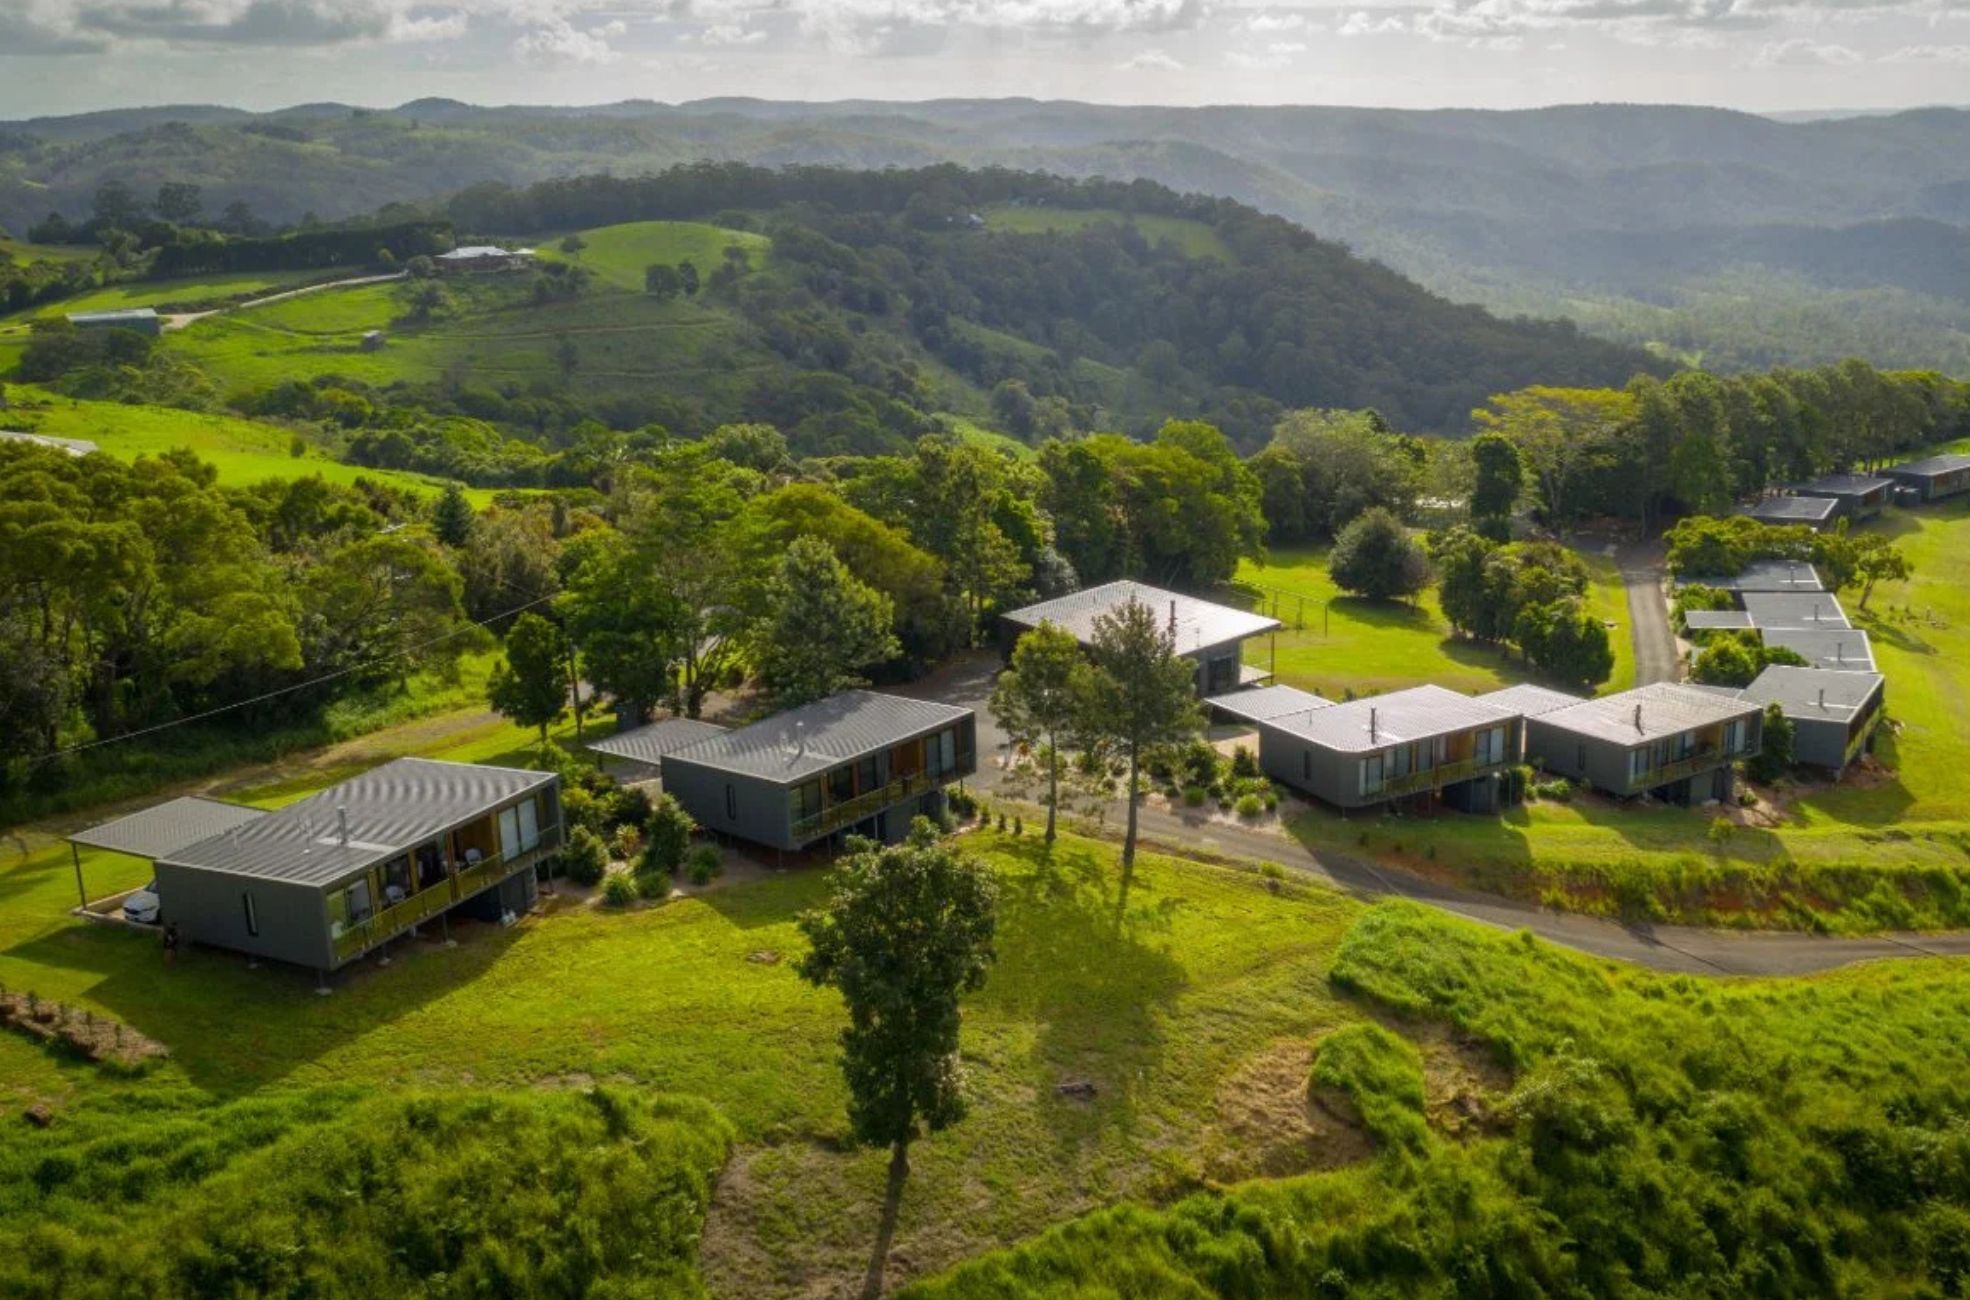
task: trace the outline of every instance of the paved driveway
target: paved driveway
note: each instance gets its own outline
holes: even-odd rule
[[[1659,542],[1625,544],[1617,549],[1615,559],[1624,583],[1632,632],[1636,670],[1635,685],[1680,680],[1680,656],[1669,618],[1662,585],[1665,573],[1663,544]]]
[[[1786,976],[1816,972],[1864,960],[1921,956],[1970,956],[1970,932],[1885,934],[1854,938],[1834,938],[1787,931],[1750,932],[1667,925],[1634,925],[1548,909],[1444,883],[1359,857],[1309,850],[1275,822],[1250,827],[1146,804],[1139,810],[1142,841],[1172,852],[1275,862],[1366,902],[1393,897],[1412,899],[1478,922],[1510,930],[1526,929],[1552,942],[1595,956],[1625,960],[1660,971],[1753,976]],[[898,693],[973,707],[978,713],[979,770],[975,785],[994,791],[1008,739],[985,705],[1001,663],[996,652],[980,651],[958,657],[924,679],[898,689]],[[1124,811],[1118,798],[1100,826],[1076,825],[1082,832],[1118,839]],[[1657,576],[1647,583],[1658,611],[1662,610]]]

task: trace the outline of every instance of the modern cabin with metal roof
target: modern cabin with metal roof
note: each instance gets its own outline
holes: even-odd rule
[[[1753,628],[1760,631],[1795,629],[1809,630],[1848,629],[1851,624],[1838,598],[1831,593],[1790,593],[1746,592],[1739,597]]]
[[[1822,768],[1837,776],[1872,747],[1873,738],[1885,711],[1885,679],[1876,671],[1840,671],[1773,664],[1741,692],[1744,700],[1760,708],[1776,703],[1794,728],[1794,760],[1801,764]]]
[[[1121,580],[1075,592],[1003,614],[1000,619],[1001,650],[1009,657],[1019,637],[1048,621],[1073,634],[1084,647],[1091,646],[1096,619],[1115,612],[1132,600],[1148,605],[1171,636],[1178,654],[1196,663],[1196,688],[1199,696],[1215,696],[1244,687],[1270,683],[1272,672],[1243,664],[1243,643],[1255,636],[1276,632],[1283,625],[1275,618],[1127,580]]]
[[[1733,763],[1756,755],[1762,748],[1761,710],[1730,695],[1675,683],[1657,683],[1592,699],[1572,699],[1560,706],[1527,713],[1525,759],[1550,772],[1581,781],[1620,799],[1646,794],[1671,802],[1688,803],[1730,798],[1734,784]],[[1481,698],[1488,700],[1510,695],[1512,689]]]
[[[1794,489],[1796,496],[1826,498],[1840,502],[1840,517],[1861,521],[1877,517],[1888,504],[1896,484],[1892,478],[1852,474],[1833,474],[1799,486]]]
[[[1257,721],[1260,765],[1269,777],[1347,810],[1412,798],[1437,799],[1464,811],[1492,811],[1516,798],[1509,771],[1520,761],[1522,717],[1517,712],[1430,684],[1372,697],[1287,712]]]
[[[1844,506],[1837,498],[1794,495],[1778,495],[1768,497],[1738,511],[1740,515],[1768,524],[1784,526],[1804,526],[1814,531],[1830,528],[1843,514]]]
[[[1762,559],[1748,564],[1738,574],[1681,578],[1677,585],[1707,587],[1740,595],[1749,592],[1823,592],[1825,588],[1815,568],[1804,560]]]
[[[152,859],[161,922],[175,924],[182,939],[329,972],[454,909],[492,919],[525,912],[535,900],[534,867],[562,846],[559,779],[552,773],[409,758],[395,760],[272,813],[208,800],[178,799],[71,837],[74,843]]]
[[[1970,454],[1943,454],[1891,466],[1882,471],[1884,475],[1899,484],[1903,490],[1912,493],[1918,502],[1929,502],[1960,494],[1970,489]]]
[[[1868,632],[1848,627],[1844,628],[1802,628],[1760,629],[1759,634],[1766,647],[1790,650],[1806,660],[1807,666],[1835,671],[1874,672],[1877,668]]]
[[[153,307],[139,307],[67,314],[66,320],[77,330],[125,329],[152,336],[161,335],[163,321]]]
[[[592,752],[650,776],[658,774],[665,755],[726,731],[725,727],[699,719],[671,717],[621,731],[609,736],[586,742],[585,747]]]
[[[944,787],[976,772],[976,716],[970,708],[869,691],[851,690],[664,752],[660,759],[663,787],[705,829],[781,850],[798,850],[837,835],[856,833],[889,842],[901,841],[915,815],[935,815],[942,810]]]

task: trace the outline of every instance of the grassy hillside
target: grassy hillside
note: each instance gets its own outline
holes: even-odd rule
[[[81,312],[153,307],[161,312],[200,310],[258,294],[276,292],[322,276],[317,272],[294,271],[290,272],[271,271],[170,279],[124,281],[20,313],[24,317],[49,317]]]
[[[744,247],[754,265],[763,261],[771,242],[764,236],[696,222],[645,221],[619,224],[578,232],[587,246],[571,256],[561,251],[555,238],[539,239],[538,253],[545,258],[573,261],[588,268],[611,287],[642,293],[646,267],[658,263],[673,265],[689,260],[704,274],[720,264],[728,247]]]
[[[4,417],[5,427],[96,443],[104,452],[126,459],[157,454],[178,447],[189,447],[217,468],[222,482],[242,484],[268,478],[291,478],[317,474],[329,481],[346,484],[364,478],[424,493],[434,493],[444,486],[437,480],[407,472],[369,469],[337,462],[308,447],[300,457],[293,454],[294,435],[278,426],[232,416],[160,407],[80,400],[45,393],[28,385],[13,388],[15,405]],[[489,503],[494,494],[491,490],[467,489],[477,505]]]

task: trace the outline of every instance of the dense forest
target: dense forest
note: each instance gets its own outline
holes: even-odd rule
[[[201,185],[217,210],[238,203],[274,222],[354,217],[391,203],[422,203],[485,180],[517,185],[602,167],[626,176],[702,159],[865,167],[916,167],[933,160],[1130,179],[1228,196],[1305,225],[1450,297],[1507,313],[1566,314],[1613,339],[1651,343],[1737,369],[1824,363],[1853,354],[1890,366],[1946,366],[1961,375],[1970,327],[1970,299],[1947,268],[1961,262],[1970,171],[1960,110],[1787,123],[1725,110],[1627,105],[1571,106],[1516,113],[1418,112],[1312,107],[1128,108],[1027,100],[812,104],[733,100],[694,104],[487,108],[430,99],[383,111],[320,103],[260,115],[192,105],[0,124],[0,225],[19,233],[54,208],[79,221],[105,179],[147,189],[170,181]],[[1827,352],[1825,323],[1800,305],[1826,295],[1844,301],[1838,352]]]

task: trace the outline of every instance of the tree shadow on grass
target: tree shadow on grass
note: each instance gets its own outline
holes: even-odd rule
[[[436,940],[442,932],[434,920],[421,938],[399,937],[387,947],[392,962],[385,968],[373,954],[329,977],[330,997],[319,996],[314,972],[272,961],[251,968],[243,955],[197,946],[181,952],[175,966],[166,969],[157,937],[117,926],[80,923],[16,946],[4,955],[44,967],[97,974],[85,995],[120,1020],[170,1048],[172,1059],[198,1086],[220,1095],[240,1095],[279,1081],[346,1044],[466,986],[498,962],[519,936],[516,929],[482,923],[453,921],[450,928],[458,946],[448,949]],[[461,1022],[457,1032],[469,1034],[472,1026]]]
[[[1036,839],[1002,845],[1002,855],[1023,861],[1031,870],[1005,875],[999,902],[998,960],[978,1005],[1033,1024],[1037,1035],[1026,1071],[1041,1112],[1064,1146],[1076,1146],[1102,1128],[1133,1123],[1135,1094],[1163,1053],[1163,1014],[1189,984],[1184,967],[1154,940],[1168,931],[1173,900],[1156,900],[1154,883],[1138,873],[1129,900],[1123,900],[1121,882],[1104,854],[1056,845],[1051,853]],[[1056,1092],[1061,1083],[1092,1084],[1092,1095],[1082,1099]]]

